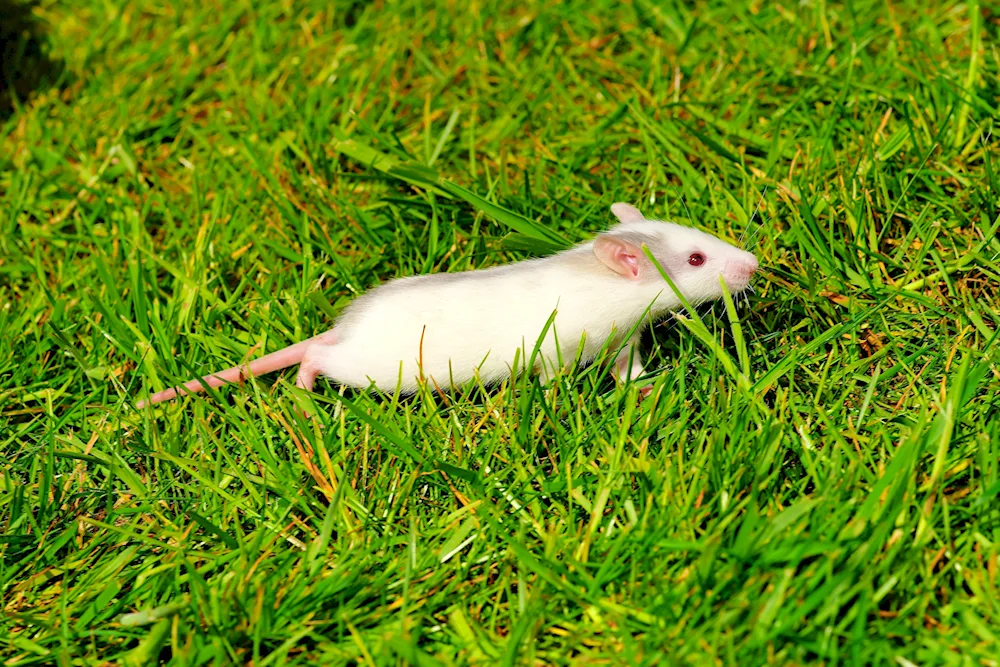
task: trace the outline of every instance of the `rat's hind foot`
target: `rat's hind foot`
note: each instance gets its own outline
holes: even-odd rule
[[[296,379],[296,386],[307,391],[312,392],[317,377],[322,374],[321,359],[322,355],[328,354],[333,345],[315,344],[307,348],[301,360],[298,373]],[[308,412],[302,412],[304,418],[309,418]]]
[[[313,391],[314,384],[317,376],[321,375],[320,356],[324,354],[331,345],[316,344],[307,348],[302,358],[296,380],[296,386],[307,391]]]

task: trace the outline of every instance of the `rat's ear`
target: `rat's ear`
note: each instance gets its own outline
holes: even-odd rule
[[[635,281],[639,278],[640,262],[644,255],[642,249],[628,242],[609,234],[605,234],[597,237],[594,242],[593,249],[596,256],[613,271]]]
[[[645,219],[640,211],[635,207],[629,204],[622,202],[618,202],[611,205],[611,212],[617,217],[620,222],[624,223],[644,221]]]

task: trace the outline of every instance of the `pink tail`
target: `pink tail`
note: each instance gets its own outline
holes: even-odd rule
[[[154,394],[145,400],[141,400],[136,403],[136,408],[139,409],[169,400],[182,393],[197,393],[205,390],[205,385],[216,388],[229,383],[240,382],[247,378],[254,377],[289,367],[300,362],[307,348],[316,343],[333,343],[331,331],[292,345],[252,361],[248,364],[237,366],[190,381],[181,386],[168,389]]]

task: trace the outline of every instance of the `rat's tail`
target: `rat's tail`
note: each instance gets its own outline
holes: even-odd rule
[[[246,364],[237,366],[190,381],[178,387],[174,387],[154,394],[145,400],[141,400],[136,403],[136,408],[139,409],[169,400],[182,393],[196,393],[204,391],[206,386],[216,388],[228,383],[241,382],[246,379],[286,368],[299,363],[308,347],[317,343],[332,344],[332,330],[324,333],[256,359]]]

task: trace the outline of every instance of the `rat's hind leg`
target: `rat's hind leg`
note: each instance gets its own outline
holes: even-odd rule
[[[333,345],[325,345],[319,344],[310,346],[305,352],[301,361],[296,379],[296,386],[311,392],[313,389],[316,377],[322,373],[323,359],[329,352]]]
[[[315,343],[307,348],[304,352],[296,379],[296,386],[312,392],[316,377],[322,373],[322,360],[330,355],[330,351],[338,341],[336,330],[331,330],[315,338]]]

